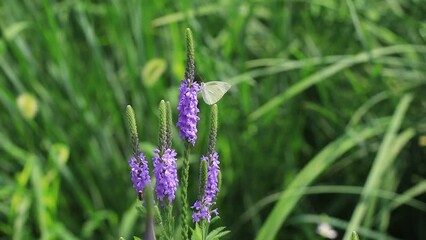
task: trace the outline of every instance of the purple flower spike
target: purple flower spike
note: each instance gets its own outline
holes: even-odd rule
[[[180,92],[179,97],[179,103],[177,108],[179,112],[178,119],[177,127],[179,127],[179,134],[181,138],[189,142],[194,146],[197,136],[197,122],[201,119],[196,115],[199,113],[197,96],[200,90],[200,87],[198,83],[194,81],[191,82],[189,78],[183,80],[179,89]]]
[[[194,212],[192,216],[193,222],[199,222],[203,219],[207,219],[209,223],[211,219],[211,216],[209,212],[209,209],[207,205],[197,200],[191,208],[194,209]]]
[[[196,201],[194,205],[190,208],[194,209],[194,212],[192,216],[194,222],[198,222],[206,218],[209,223],[211,219],[211,212],[218,216],[218,210],[216,209],[210,211],[210,207],[216,203],[215,200],[217,196],[218,190],[219,192],[218,185],[218,177],[220,168],[219,167],[219,156],[217,152],[214,152],[207,157],[202,156],[200,161],[207,161],[207,179],[206,188],[204,192],[204,196],[201,197],[201,200]]]
[[[166,149],[163,155],[160,157],[160,150],[156,149],[155,148],[154,153],[158,155],[153,157],[154,171],[154,175],[156,179],[156,185],[155,190],[157,198],[161,201],[164,202],[167,196],[168,202],[172,202],[175,198],[175,193],[177,189],[178,185],[177,169],[176,160],[176,154],[175,150],[171,149]]]
[[[136,159],[133,155],[129,161],[129,163],[131,170],[131,179],[133,183],[133,186],[138,194],[143,195],[144,190],[147,184],[148,184],[152,181],[150,179],[148,165],[144,155],[142,152],[139,152],[139,157],[138,155]]]

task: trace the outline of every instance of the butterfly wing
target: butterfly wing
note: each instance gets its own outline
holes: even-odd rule
[[[204,100],[207,104],[212,105],[218,102],[223,96],[231,87],[232,86],[228,83],[219,81],[213,81],[205,83],[204,83],[201,88],[202,95]]]
[[[208,92],[206,92],[207,90],[205,87],[205,83],[201,83],[201,92],[204,102],[210,105],[211,105],[212,100],[213,101],[210,96]]]

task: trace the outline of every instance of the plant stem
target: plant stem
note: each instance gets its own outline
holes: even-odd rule
[[[173,209],[171,204],[168,204],[165,208],[165,213],[167,221],[166,223],[167,233],[167,239],[174,239],[174,219],[172,213],[172,211]]]
[[[208,231],[208,224],[206,220],[204,220],[201,222],[202,236],[202,240],[206,240],[207,239]]]
[[[146,225],[146,231],[144,237],[144,239],[150,240],[154,240],[156,239],[155,235],[154,222],[154,206],[153,195],[150,184],[149,183],[146,187],[145,191],[146,211],[147,216]]]
[[[188,216],[188,206],[187,193],[188,187],[189,165],[189,158],[191,147],[190,143],[186,143],[185,146],[183,162],[182,175],[182,206],[181,220],[182,224],[182,231],[181,235],[183,240],[189,239],[188,234],[189,227],[188,224],[187,220]]]

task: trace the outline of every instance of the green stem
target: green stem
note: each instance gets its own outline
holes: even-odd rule
[[[145,193],[146,209],[147,218],[146,225],[146,230],[145,234],[144,239],[150,240],[154,240],[156,239],[155,235],[154,222],[154,205],[152,189],[150,184],[148,184],[145,189]]]
[[[165,207],[165,213],[167,221],[165,226],[167,229],[166,228],[167,235],[166,239],[174,239],[174,220],[172,214],[172,206],[173,205],[169,204]]]
[[[182,231],[181,235],[183,240],[189,239],[188,234],[189,227],[188,224],[188,204],[187,193],[188,187],[189,165],[189,158],[191,147],[190,143],[186,143],[185,146],[184,156],[183,160],[182,177],[182,208],[181,218],[182,226]]]
[[[207,239],[208,231],[208,224],[206,220],[202,220],[201,224],[202,234],[202,240],[206,240]]]

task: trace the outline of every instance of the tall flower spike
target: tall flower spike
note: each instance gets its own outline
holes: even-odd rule
[[[195,65],[194,48],[192,32],[189,28],[187,28],[185,33],[186,43],[187,62],[186,67],[186,72],[185,79],[192,78],[192,82],[193,81],[195,74]]]
[[[213,105],[211,110],[210,123],[209,144],[209,148],[207,156],[201,156],[201,174],[200,181],[202,181],[200,184],[201,187],[199,200],[195,202],[192,208],[194,211],[192,217],[194,222],[198,222],[206,218],[209,223],[211,219],[211,211],[217,215],[218,215],[217,209],[212,210],[211,207],[215,204],[215,200],[217,196],[219,189],[220,172],[219,163],[219,156],[215,149],[217,133],[217,105]],[[204,165],[207,165],[207,177],[203,171],[206,171]]]
[[[179,112],[177,125],[179,128],[179,134],[181,138],[190,143],[194,146],[197,136],[197,124],[200,119],[198,116],[199,111],[198,106],[198,101],[197,96],[200,91],[200,87],[198,83],[194,81],[195,69],[194,47],[193,46],[192,33],[190,29],[186,29],[186,34],[187,50],[187,55],[186,70],[184,79],[181,81],[181,85],[179,89],[179,103],[177,108]]]
[[[138,156],[139,150],[139,143],[137,129],[136,123],[135,116],[133,109],[130,105],[127,105],[126,110],[126,114],[128,122],[129,129],[130,133],[133,156]]]
[[[131,138],[131,142],[133,151],[133,154],[129,161],[129,165],[131,169],[131,179],[134,187],[140,199],[142,200],[144,191],[147,184],[148,184],[152,181],[150,179],[148,165],[144,155],[139,149],[139,143],[137,130],[135,116],[134,112],[131,106],[129,104],[126,109],[126,113],[128,121]]]
[[[171,133],[168,132],[172,129],[168,126],[171,119],[171,113],[168,113],[166,103],[162,100],[159,107],[160,117],[159,115],[160,123],[159,144],[158,148],[154,150],[155,156],[153,157],[154,171],[154,175],[156,179],[156,185],[155,190],[157,199],[164,203],[166,198],[170,204],[174,199],[178,184],[177,172],[176,155],[176,151],[170,147],[169,144],[171,145]]]

